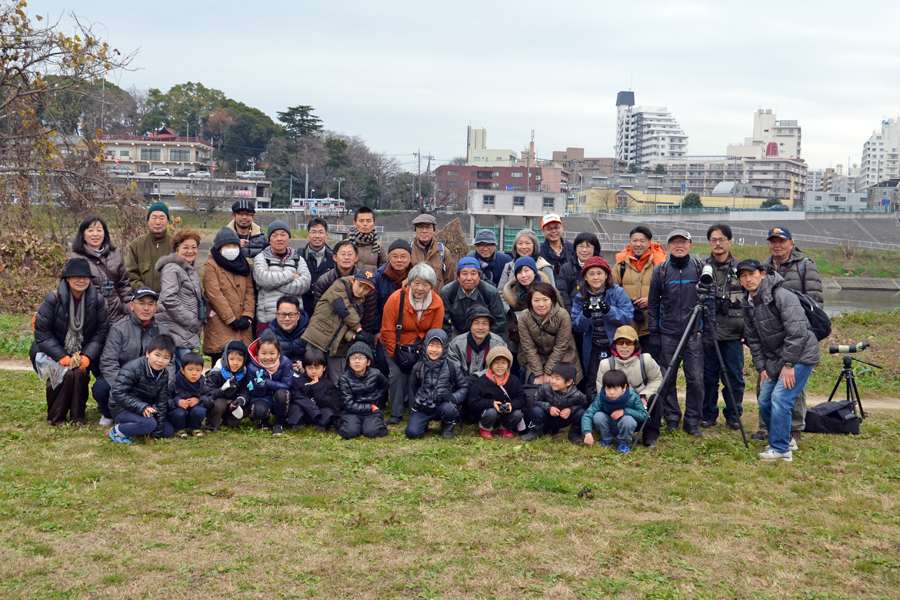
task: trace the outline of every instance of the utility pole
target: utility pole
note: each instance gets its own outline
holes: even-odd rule
[[[534,130],[531,130],[531,145],[529,155],[527,161],[527,186],[526,184],[527,191],[531,191],[531,163],[533,158],[533,154]]]
[[[250,163],[251,171],[254,171],[255,169],[255,160],[254,158],[250,158],[248,162]]]
[[[308,148],[307,144],[304,144],[304,156],[305,178],[305,193],[304,197],[308,199],[309,197],[309,186],[308,165],[308,161],[307,156]]]

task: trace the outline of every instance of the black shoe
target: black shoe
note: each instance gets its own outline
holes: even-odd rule
[[[666,425],[666,431],[669,433],[675,433],[678,429],[679,425],[679,421],[668,421]]]
[[[293,432],[299,431],[303,428],[301,426],[299,423],[291,426],[291,431],[295,431]]]
[[[447,439],[453,439],[455,436],[454,430],[456,423],[454,422],[442,422],[441,427],[441,432],[442,438]]]
[[[656,448],[657,446],[657,439],[643,439],[643,444],[646,448],[651,449]]]
[[[703,434],[697,426],[693,426],[685,428],[686,433],[689,435],[696,437],[703,437]]]
[[[402,417],[392,416],[387,420],[387,425],[393,425],[398,424],[402,422]]]
[[[279,424],[275,424],[272,430],[273,435],[278,436],[282,435],[284,431],[283,426]]]
[[[216,427],[211,427],[207,426],[207,432],[210,433],[214,433],[218,431],[218,428]]]
[[[758,441],[765,441],[769,438],[768,437],[767,431],[763,430],[758,430],[755,434],[751,435],[751,439]]]
[[[716,419],[711,419],[713,420],[702,420],[700,423],[700,427],[705,428],[710,428],[715,426],[716,424]]]
[[[583,437],[581,434],[581,429],[580,425],[572,425],[569,430],[568,435],[568,440],[572,443],[578,445],[583,442]]]
[[[317,432],[319,432],[323,433],[327,431],[327,429],[325,426],[319,425],[315,425],[314,428]]]
[[[739,430],[740,428],[740,424],[738,420],[734,419],[727,419],[726,422],[727,427],[733,430]]]
[[[538,439],[543,436],[544,430],[544,426],[533,426],[528,432],[521,436],[521,441],[525,442],[529,442],[534,441]]]

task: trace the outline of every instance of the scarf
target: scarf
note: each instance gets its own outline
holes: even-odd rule
[[[91,250],[95,253],[98,258],[102,257],[106,251],[106,246],[102,245],[99,249],[95,249],[91,248]]]
[[[227,363],[227,358],[223,357],[221,360],[222,363],[220,367],[220,371],[225,381],[228,381],[234,377],[236,381],[240,381],[246,373],[247,369],[243,366],[239,372],[233,374],[228,370]]]
[[[501,387],[505,386],[509,379],[510,374],[508,369],[502,378],[498,378],[494,373],[490,367],[486,373],[486,377],[497,385]]]
[[[236,259],[229,261],[222,256],[219,249],[213,248],[209,251],[217,265],[228,272],[238,276],[249,276],[251,273],[249,263],[246,257],[240,254]]]
[[[615,400],[609,399],[605,393],[605,389],[601,388],[599,392],[602,404],[604,409],[610,412],[625,408],[631,395],[631,388],[627,386],[625,392],[620,397]]]
[[[199,395],[202,390],[204,384],[204,380],[202,376],[194,383],[189,382],[184,376],[180,370],[176,374],[176,387],[193,392]]]
[[[359,244],[368,245],[373,245],[377,240],[377,233],[373,231],[365,234],[361,233],[354,227],[352,227],[348,235],[348,240],[352,242],[358,249]]]
[[[601,348],[605,350],[609,348],[610,342],[602,316],[597,315],[594,319],[592,335],[592,345]],[[605,300],[605,296],[607,288],[605,281],[599,291],[595,293],[590,290],[589,286],[585,285],[588,297],[584,301],[589,303],[591,297],[599,297],[601,301]]]
[[[306,250],[307,258],[308,260],[310,256],[315,259],[317,268],[321,265],[325,257],[325,244],[317,251],[308,246]]]
[[[490,334],[487,335],[480,345],[477,343],[471,333],[470,331],[467,335],[467,349],[466,362],[471,366],[473,354],[482,354],[482,366],[486,366],[486,360],[489,349]]]
[[[390,263],[388,263],[384,271],[384,275],[386,276],[394,283],[395,289],[400,289],[404,280],[406,279],[412,267],[411,263],[407,265],[406,269],[401,273],[397,273],[392,267]]]
[[[416,300],[410,293],[408,296],[408,301],[410,305],[417,314],[418,319],[421,319],[425,310],[429,308],[432,303],[432,293],[428,293],[425,298],[421,300]]]
[[[257,360],[261,367],[267,371],[270,375],[274,375],[279,369],[281,364],[281,360],[279,355],[279,359],[275,361],[274,365],[271,367],[264,365]]]
[[[68,326],[64,344],[66,352],[69,355],[80,352],[83,345],[83,330],[85,314],[85,298],[83,297],[76,302],[74,295],[70,289],[68,312]]]

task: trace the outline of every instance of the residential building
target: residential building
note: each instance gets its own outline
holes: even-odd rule
[[[568,174],[558,168],[532,167],[523,166],[513,167],[497,167],[478,169],[463,165],[443,165],[435,168],[435,193],[438,206],[461,208],[465,206],[469,190],[482,190],[519,192],[526,191],[559,193],[568,188]]]
[[[469,125],[467,139],[467,164],[471,166],[488,167],[509,167],[516,166],[517,162],[517,154],[514,150],[508,149],[489,149],[486,145],[486,138],[487,134],[486,129],[474,129]]]
[[[194,137],[178,137],[173,129],[164,127],[150,135],[139,136],[131,135],[102,135],[100,139],[104,145],[103,166],[108,168],[116,166],[122,166],[130,168],[138,174],[145,173],[157,168],[168,168],[174,171],[211,171],[213,148],[209,141]]]
[[[773,157],[753,158],[729,156],[690,156],[683,159],[671,159],[666,162],[668,194],[698,193],[702,196],[712,194],[718,184],[725,181],[740,182],[743,195],[751,197],[777,197],[784,200],[805,192],[807,184],[807,167],[803,160]]]
[[[819,192],[823,191],[823,184],[825,173],[825,169],[809,169],[807,173],[807,191],[812,192]]]
[[[827,192],[806,192],[803,208],[808,211],[836,211],[856,212],[869,209],[867,193]]]
[[[493,220],[494,224],[487,227],[495,229],[495,233],[501,242],[501,248],[509,248],[515,234],[522,226],[510,230],[509,226],[510,220],[524,223],[525,228],[530,228],[538,234],[539,240],[544,240],[539,226],[544,215],[552,213],[564,215],[566,210],[566,193],[542,192],[470,189],[466,209],[473,217],[470,221],[470,237],[474,239],[476,219],[480,223],[479,227],[485,226],[485,220]]]
[[[682,157],[687,154],[688,137],[666,107],[654,106],[634,106],[634,92],[630,91],[618,92],[616,104],[617,109],[616,158],[629,164],[634,163],[642,170],[646,168],[654,168],[656,164],[668,159]]]
[[[770,157],[793,158],[800,158],[802,145],[801,127],[796,120],[777,120],[771,109],[759,109],[754,115],[753,135],[744,139],[743,147],[758,148],[761,154],[754,158]],[[726,151],[727,155],[744,155],[737,145],[730,145]]]
[[[863,146],[862,157],[860,167],[861,187],[871,187],[886,179],[895,178],[900,174],[898,167],[900,156],[900,123],[896,117],[882,121],[880,130],[876,129]]]

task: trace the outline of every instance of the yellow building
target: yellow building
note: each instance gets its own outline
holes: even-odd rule
[[[658,194],[632,190],[600,189],[588,189],[576,192],[578,202],[575,208],[575,212],[590,212],[626,209],[633,212],[652,211],[668,208],[676,208],[680,206],[683,197],[678,195]],[[767,199],[763,198],[747,198],[724,196],[700,196],[703,208],[757,209]],[[790,199],[782,199],[783,203],[790,206]]]

